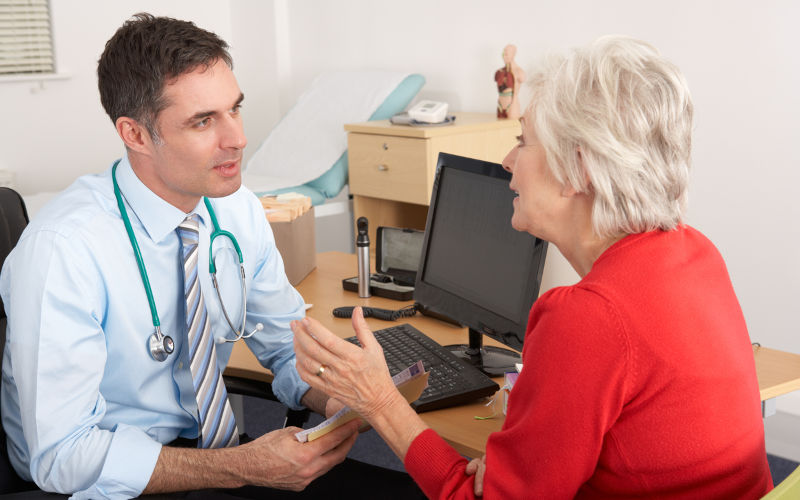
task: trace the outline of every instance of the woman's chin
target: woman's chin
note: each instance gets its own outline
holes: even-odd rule
[[[518,219],[517,215],[515,214],[514,213],[511,220],[511,224],[512,228],[518,231],[522,232],[526,231],[526,229],[522,223]]]

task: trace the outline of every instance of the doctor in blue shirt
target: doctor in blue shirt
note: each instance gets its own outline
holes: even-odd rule
[[[357,435],[355,421],[312,443],[300,444],[293,435],[298,429],[281,429],[236,447],[235,426],[223,394],[211,393],[208,404],[221,412],[208,433],[230,431],[230,439],[209,449],[168,446],[177,439],[194,440],[205,432],[197,410],[204,385],[195,390],[194,374],[192,337],[212,343],[205,367],[213,384],[227,363],[236,336],[224,315],[209,274],[209,241],[215,217],[221,229],[235,235],[243,258],[247,311],[246,332],[256,332],[244,341],[263,365],[274,372],[273,392],[288,406],[331,414],[342,405],[305,384],[297,375],[290,322],[304,316],[304,301],[288,282],[260,203],[241,183],[241,156],[246,143],[240,112],[243,95],[232,72],[232,63],[224,40],[187,22],[141,14],[126,22],[108,42],[97,67],[101,100],[125,146],[126,154],[104,173],[82,177],[38,214],[6,261],[0,280],[0,292],[8,314],[8,337],[2,368],[2,415],[11,461],[19,475],[46,490],[74,494],[75,498],[126,498],[141,494],[256,485],[298,491],[344,460]],[[238,256],[229,238],[220,237],[213,245],[221,298],[236,329],[243,308]],[[197,224],[196,266],[186,267],[197,278],[207,313],[207,331],[187,335],[187,313],[197,307],[196,294],[185,284],[182,235],[175,229],[192,213]],[[147,295],[133,246],[137,247],[152,292]],[[201,303],[197,317],[204,317]]]

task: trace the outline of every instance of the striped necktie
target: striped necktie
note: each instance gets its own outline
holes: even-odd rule
[[[238,444],[238,432],[221,373],[218,366],[215,345],[210,332],[210,323],[198,281],[198,256],[199,226],[197,214],[191,214],[178,226],[177,231],[182,244],[182,252],[186,309],[186,321],[190,351],[190,367],[198,407],[199,427],[198,448],[216,448],[234,446]]]

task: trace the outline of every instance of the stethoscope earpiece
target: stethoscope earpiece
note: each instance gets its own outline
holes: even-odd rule
[[[223,337],[215,337],[215,344],[222,344],[228,342],[235,342],[242,339],[246,339],[251,337],[257,332],[263,330],[263,324],[259,322],[255,326],[253,331],[246,335],[242,334],[241,331],[234,331],[237,337],[230,339]]]

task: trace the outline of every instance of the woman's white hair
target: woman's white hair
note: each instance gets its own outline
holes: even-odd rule
[[[594,194],[592,225],[598,236],[640,233],[656,229],[669,230],[680,224],[686,207],[690,161],[693,106],[685,79],[676,66],[666,60],[650,44],[627,37],[607,36],[597,40],[588,47],[576,49],[567,55],[549,58],[531,78],[532,97],[526,115],[546,153],[548,165],[558,180],[580,192]]]

